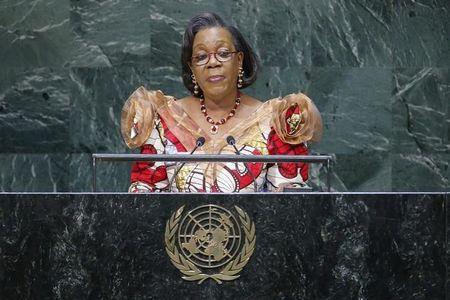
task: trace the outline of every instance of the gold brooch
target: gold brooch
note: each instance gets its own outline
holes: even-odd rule
[[[294,134],[299,128],[300,123],[301,125],[302,119],[302,115],[300,114],[292,114],[286,121],[290,127],[289,134]]]

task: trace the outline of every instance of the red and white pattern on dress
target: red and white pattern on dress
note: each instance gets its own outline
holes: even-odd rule
[[[286,163],[274,164],[252,163],[186,163],[179,171],[171,188],[172,192],[222,192],[226,193],[251,192],[255,191],[255,182],[257,191],[277,191],[283,186],[290,183],[304,184],[308,177],[308,164],[302,163]],[[135,162],[132,167],[130,192],[152,192],[167,191],[169,183],[178,165],[174,163],[148,162]],[[308,150],[305,142],[295,145],[282,142],[274,129],[267,126],[258,126],[259,134],[251,142],[240,144],[237,139],[237,146],[240,151],[241,155],[261,155],[265,154],[308,155]],[[163,119],[159,116],[155,121],[155,127],[146,143],[141,148],[141,153],[150,154],[184,154],[188,152],[166,125]],[[234,150],[225,148],[219,153],[234,154]],[[288,117],[296,112],[294,106],[292,112],[286,115]],[[200,148],[195,154],[204,153]]]
[[[135,193],[152,191],[163,190],[168,186],[167,173],[167,165],[163,162],[139,162],[139,161],[132,164],[130,180],[131,178],[131,184],[129,188],[129,192],[135,192]],[[159,118],[155,122],[155,127],[146,143],[140,149],[140,154],[162,154],[164,151],[164,133]],[[136,134],[139,129],[138,123],[134,123],[132,135]]]
[[[291,183],[305,183],[308,179],[308,172],[309,168],[307,163],[280,163],[275,166],[270,166],[268,170],[268,184],[277,189],[284,185]],[[284,143],[279,137],[273,129],[272,129],[269,135],[267,145],[268,151],[270,155],[308,155],[308,149],[306,143],[292,144]],[[296,116],[301,116],[299,105],[293,105],[287,110],[285,118],[286,118],[286,128],[287,132],[294,132],[301,124],[301,120],[298,120],[298,123],[294,124],[296,122],[288,122]]]

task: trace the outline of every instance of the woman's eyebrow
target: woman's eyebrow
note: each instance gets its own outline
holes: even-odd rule
[[[223,40],[220,40],[216,41],[215,45],[216,43],[216,45],[219,44],[226,44],[229,42],[224,40]]]
[[[194,46],[193,45],[193,50],[197,49],[198,48],[205,48],[207,47],[203,44],[198,44]]]
[[[215,43],[216,46],[219,45],[227,44],[225,45],[230,46],[228,41],[222,40],[217,40]],[[195,50],[195,49],[200,47],[207,48],[207,46],[205,44],[201,43],[198,44],[193,47],[193,50]]]

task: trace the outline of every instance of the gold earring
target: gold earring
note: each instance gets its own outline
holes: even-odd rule
[[[238,81],[237,86],[238,88],[242,88],[243,84],[243,81],[244,71],[242,67],[239,68],[238,77]]]
[[[195,78],[195,75],[193,74],[191,75],[192,81],[192,82],[194,85],[194,95],[196,95],[196,97],[199,93],[199,87]]]

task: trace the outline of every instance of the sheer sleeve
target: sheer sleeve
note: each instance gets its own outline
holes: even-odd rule
[[[144,87],[140,87],[127,99],[122,110],[121,121],[121,130],[123,139],[129,148],[140,148],[141,154],[155,154],[164,153],[165,145],[164,135],[160,120],[156,110],[159,105],[164,102],[165,96],[159,91],[147,91]],[[133,162],[131,173],[131,184],[129,188],[129,192],[153,192],[166,188],[168,184],[165,164],[161,162],[142,162]]]
[[[289,95],[281,99],[273,100],[272,107],[273,114],[271,124],[271,131],[267,140],[267,147],[270,155],[309,155],[307,141],[319,141],[322,133],[322,123],[320,115],[317,109],[311,100],[305,95],[300,93]],[[308,163],[280,163],[268,165],[268,169],[266,175],[266,180],[269,191],[281,191],[285,186],[306,185],[308,178]]]
[[[121,131],[124,141],[130,149],[141,147],[149,138],[155,125],[155,119],[157,116],[157,109],[162,106],[167,102],[166,96],[160,91],[149,91],[142,87],[137,88],[126,101],[122,109],[121,118]]]

